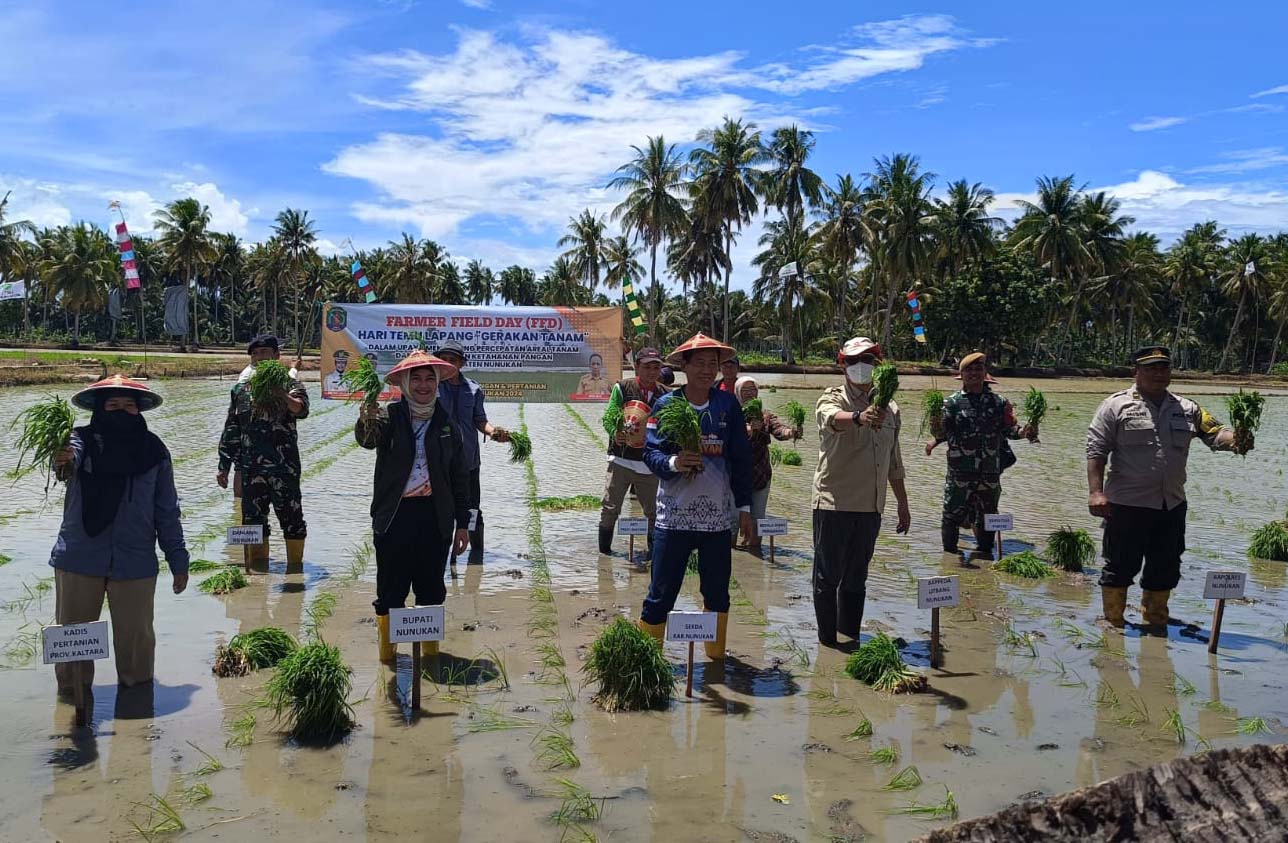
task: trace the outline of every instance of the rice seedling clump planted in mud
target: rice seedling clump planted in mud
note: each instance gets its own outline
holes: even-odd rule
[[[369,406],[373,406],[378,403],[379,396],[383,388],[383,384],[375,366],[368,357],[363,356],[358,358],[356,363],[351,365],[341,377],[341,383],[350,394],[354,395],[361,394],[363,403]]]
[[[872,374],[872,405],[883,410],[888,407],[899,387],[899,378],[897,368],[893,363],[886,362],[876,366]]]
[[[925,690],[928,686],[925,677],[911,670],[902,659],[896,642],[883,633],[877,633],[873,638],[859,646],[846,662],[845,671],[849,676],[872,686],[878,690],[894,693],[911,693]]]
[[[583,670],[598,687],[593,700],[607,712],[644,710],[664,708],[672,698],[675,680],[673,671],[658,642],[623,617],[618,617],[594,642]]]
[[[792,427],[799,429],[803,428],[807,415],[807,410],[801,403],[795,400],[791,400],[784,405],[783,412],[789,421]]]
[[[538,509],[549,511],[586,510],[597,509],[601,506],[601,496],[585,494],[568,497],[546,497],[537,499],[535,504]]]
[[[48,400],[37,403],[23,410],[11,425],[11,429],[22,427],[21,433],[16,443],[18,458],[14,468],[7,473],[11,480],[18,480],[37,470],[44,470],[46,478],[46,493],[50,484],[52,461],[69,444],[74,422],[74,411],[67,401],[57,396],[51,396]]]
[[[1260,528],[1253,534],[1248,551],[1248,557],[1256,559],[1261,559],[1284,562],[1288,560],[1288,526],[1282,521],[1274,521]]]
[[[273,710],[279,722],[285,723],[292,737],[303,740],[330,740],[350,730],[353,724],[353,711],[348,701],[351,685],[350,670],[343,660],[339,649],[321,642],[315,642],[300,647],[281,660],[268,684],[266,705]]]
[[[938,436],[942,430],[942,424],[945,400],[945,396],[943,392],[937,389],[929,389],[922,396],[922,409],[921,434],[924,435],[928,432]]]
[[[288,368],[279,361],[270,359],[257,364],[249,383],[252,405],[263,413],[269,413],[279,410],[284,405],[286,396],[291,387],[291,376]]]
[[[1234,435],[1234,452],[1245,456],[1251,448],[1255,433],[1260,425],[1265,398],[1256,391],[1245,393],[1241,388],[1237,394],[1226,399]]]
[[[1046,557],[1058,567],[1066,571],[1078,572],[1095,557],[1096,544],[1087,531],[1068,527],[1063,527],[1049,535],[1046,550]]]
[[[1051,577],[1055,575],[1054,569],[1043,561],[1039,556],[1031,551],[1023,551],[1019,553],[1009,555],[994,563],[993,568],[998,571],[1020,577],[1038,579]]]
[[[782,464],[786,466],[797,467],[803,465],[803,459],[800,453],[796,451],[785,451],[782,455]]]
[[[255,670],[275,666],[298,647],[296,641],[282,629],[275,627],[264,627],[236,635],[227,645],[219,647],[213,671],[217,676],[244,676]]]
[[[697,454],[702,453],[701,440],[701,424],[697,413],[682,394],[665,402],[656,414],[658,434],[664,439],[678,446],[681,450]]]
[[[532,445],[530,437],[525,433],[518,431],[514,431],[510,433],[510,463],[517,463],[525,462],[530,459],[532,452]]]
[[[236,590],[246,587],[248,583],[241,569],[230,567],[219,571],[201,582],[198,587],[203,592],[218,595],[228,594]]]

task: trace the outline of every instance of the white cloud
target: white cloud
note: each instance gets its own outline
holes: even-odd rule
[[[1231,151],[1223,154],[1224,162],[1192,168],[1186,171],[1191,174],[1206,173],[1241,173],[1288,165],[1288,156],[1281,147],[1262,147],[1264,148]]]
[[[1288,85],[1282,85],[1254,93],[1250,95],[1253,98],[1257,98],[1274,95],[1288,94]]]
[[[460,0],[464,5],[471,8],[482,10],[489,10],[492,8],[492,4],[491,0]]]
[[[19,177],[11,177],[0,174],[0,198],[9,193],[9,201],[5,211],[5,221],[26,220],[39,227],[54,227],[72,222],[72,212],[63,199],[59,186]]]
[[[1150,117],[1140,122],[1134,123],[1129,126],[1130,130],[1136,132],[1148,132],[1168,128],[1188,122],[1192,118],[1179,116],[1168,116],[1164,117]]]

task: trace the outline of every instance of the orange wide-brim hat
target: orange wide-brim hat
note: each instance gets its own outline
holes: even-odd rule
[[[153,392],[143,383],[120,374],[118,374],[93,383],[74,394],[71,400],[74,405],[85,410],[93,411],[97,402],[100,397],[129,397],[134,399],[141,412],[157,408],[162,402],[161,396]]]
[[[401,375],[415,368],[432,367],[440,369],[439,374],[440,379],[453,377],[457,371],[457,367],[432,354],[417,350],[408,355],[388,372],[384,379],[388,383],[399,385],[396,381],[400,379]]]
[[[719,362],[723,363],[736,355],[733,348],[699,332],[672,351],[667,357],[665,362],[672,366],[679,366],[683,364],[684,353],[705,350],[717,350]]]

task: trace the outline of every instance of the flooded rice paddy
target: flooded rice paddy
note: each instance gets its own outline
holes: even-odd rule
[[[718,675],[699,662],[694,696],[660,712],[607,715],[593,707],[579,670],[589,643],[616,614],[636,616],[649,581],[646,561],[596,554],[596,511],[535,512],[533,498],[600,493],[604,445],[598,408],[527,404],[521,411],[536,446],[531,475],[495,443],[484,447],[487,564],[460,567],[448,584],[447,635],[434,683],[424,683],[423,715],[409,724],[404,703],[412,673],[406,645],[395,673],[377,663],[368,509],[373,456],[352,443],[353,407],[318,400],[300,428],[309,537],[305,575],[284,575],[284,550],[274,527],[272,571],[225,598],[190,590],[176,598],[163,571],[156,598],[157,682],[150,697],[118,694],[111,660],[97,668],[92,731],[72,729],[72,707],[56,701],[52,669],[40,665],[38,630],[55,612],[48,557],[59,520],[62,493],[35,476],[6,489],[0,520],[0,627],[4,715],[0,730],[0,829],[11,840],[394,840],[907,840],[949,821],[914,809],[944,804],[949,791],[962,818],[987,814],[1017,800],[1051,795],[1205,748],[1283,740],[1288,719],[1288,577],[1284,565],[1245,559],[1250,532],[1288,507],[1283,467],[1288,441],[1288,399],[1270,397],[1259,449],[1245,460],[1195,447],[1190,461],[1188,553],[1171,614],[1195,626],[1172,626],[1168,639],[1102,633],[1095,570],[1034,583],[941,555],[937,528],[945,458],[921,452],[917,392],[905,391],[904,451],[914,520],[910,537],[895,537],[889,517],[871,569],[865,632],[882,630],[906,640],[905,657],[930,677],[930,693],[897,697],[874,692],[842,673],[843,655],[817,646],[810,597],[810,485],[818,435],[807,430],[801,468],[776,467],[769,512],[791,519],[774,563],[736,552],[728,663]],[[342,650],[353,670],[356,729],[330,747],[297,746],[276,734],[270,712],[254,707],[267,675],[217,679],[210,673],[216,647],[236,634],[269,623],[298,634],[309,625]],[[1085,422],[1113,382],[1042,382],[1053,406],[1039,445],[1017,444],[1019,463],[1006,474],[1002,509],[1016,515],[1006,551],[1038,544],[1059,525],[1098,529],[1085,510]],[[226,406],[228,381],[172,381],[155,384],[167,401],[148,421],[172,450],[193,559],[236,560],[223,543],[233,498],[214,484],[215,446]],[[963,605],[944,612],[945,665],[927,668],[929,616],[916,610],[916,576],[961,574]],[[1211,604],[1201,598],[1204,573],[1215,568],[1249,571],[1248,599],[1227,606],[1219,656],[1206,653]],[[764,399],[770,410],[794,398],[811,404],[824,379],[794,379]],[[5,390],[1,424],[50,390]],[[1181,387],[1215,412],[1224,416],[1223,400],[1211,388]],[[493,422],[519,427],[519,405],[493,404]],[[913,765],[922,783],[899,791],[889,781]],[[700,607],[693,577],[677,608]],[[331,615],[315,601],[327,591],[339,599]],[[1028,385],[1008,380],[1001,390],[1017,398]],[[16,460],[8,444],[0,449],[0,471]],[[672,644],[667,650],[678,670],[685,650]],[[551,574],[547,593],[539,575],[543,556]],[[865,717],[873,724],[870,738],[855,734]]]

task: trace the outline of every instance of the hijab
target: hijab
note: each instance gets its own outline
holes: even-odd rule
[[[413,421],[427,421],[432,417],[436,406],[437,390],[435,390],[434,396],[427,402],[418,402],[412,393],[410,383],[411,374],[410,370],[401,374],[401,389],[403,397],[407,404]]]
[[[742,394],[743,387],[748,384],[756,384],[754,378],[747,376],[741,376],[736,379],[733,391],[734,395],[740,406],[745,404]]]
[[[97,536],[113,522],[128,486],[132,494],[133,478],[149,471],[166,459],[168,454],[161,440],[149,430],[142,414],[133,414],[124,410],[105,411],[104,404],[113,395],[109,393],[97,398],[89,425],[75,429],[85,448],[78,477],[81,484],[82,522],[87,536]]]

